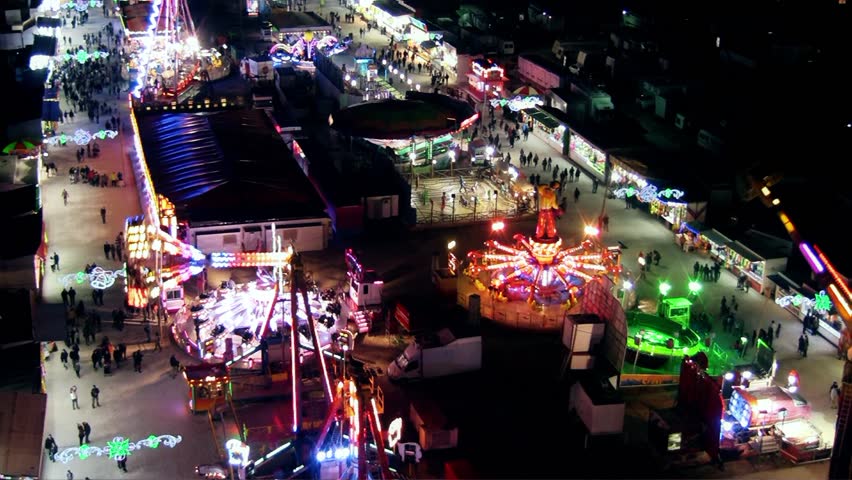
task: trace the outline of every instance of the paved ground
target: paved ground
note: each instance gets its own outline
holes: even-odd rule
[[[187,409],[188,390],[181,378],[173,379],[168,376],[168,358],[173,348],[165,341],[164,352],[145,351],[142,374],[133,372],[132,364],[126,363],[108,378],[92,369],[91,356],[92,347],[81,346],[81,378],[77,379],[72,370],[64,370],[56,354],[46,364],[48,403],[45,431],[53,435],[61,450],[78,445],[76,423],[87,421],[92,426],[91,445],[105,447],[107,442],[117,435],[135,441],[154,435],[182,435],[182,441],[174,448],[143,449],[132,454],[126,462],[129,473],[121,475],[114,460],[94,456],[85,460],[75,459],[66,465],[50,462],[46,457],[43,478],[62,480],[70,468],[77,479],[90,478],[195,478],[193,466],[217,460],[206,416],[192,416]],[[109,270],[120,268],[119,262],[104,259],[103,244],[105,240],[112,242],[127,216],[140,214],[138,198],[126,152],[133,146],[127,114],[127,103],[102,97],[121,108],[124,129],[118,138],[99,141],[102,148],[100,158],[84,159],[83,163],[101,171],[122,171],[128,181],[126,188],[100,188],[82,184],[70,184],[68,170],[75,164],[74,146],[50,147],[49,160],[57,163],[59,175],[43,180],[44,212],[50,251],[60,254],[61,272],[46,274],[44,292],[45,302],[60,302],[61,276],[83,270],[85,265],[94,262]],[[122,283],[118,283],[105,294],[105,306],[100,308],[104,329],[97,337],[109,336],[112,342],[129,344],[128,355],[137,349],[133,345],[144,340],[144,334],[139,326],[128,326],[122,333],[112,329],[110,311],[123,303]],[[99,8],[91,8],[89,24],[73,29],[62,30],[79,44],[84,33],[95,33],[109,21],[118,22],[114,19],[105,19]],[[76,121],[59,125],[59,131],[71,134],[79,128],[93,132],[103,128],[90,123],[84,115],[76,115]],[[91,289],[87,284],[75,285],[78,300],[82,299],[88,308],[92,308]],[[71,385],[78,385],[81,410],[72,410],[69,393]],[[101,408],[91,409],[90,390],[94,383],[100,388]],[[64,188],[69,192],[69,204],[64,207],[61,194]],[[99,211],[103,205],[107,208],[106,224],[101,222]],[[68,108],[63,100],[62,109]]]

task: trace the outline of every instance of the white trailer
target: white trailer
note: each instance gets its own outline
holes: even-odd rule
[[[397,359],[390,363],[387,370],[390,380],[405,380],[440,377],[478,370],[482,367],[482,336],[456,338],[449,329],[443,329],[435,334],[416,338]]]

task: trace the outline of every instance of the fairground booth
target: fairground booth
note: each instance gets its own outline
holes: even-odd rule
[[[481,58],[472,59],[471,70],[467,75],[468,79],[468,89],[469,95],[479,101],[495,98],[503,98],[506,79],[503,68],[491,59]]]
[[[194,413],[209,411],[214,409],[219,404],[228,402],[232,392],[232,388],[229,370],[223,361],[222,363],[204,363],[197,365],[192,365],[184,367],[183,375],[189,387],[189,408]]]
[[[556,130],[566,129],[558,132],[562,142],[556,142],[556,136],[551,136],[547,143],[568,157],[589,175],[593,176],[602,182],[608,177],[609,159],[609,151],[617,149],[631,148],[644,143],[642,136],[644,131],[636,122],[625,117],[616,115],[604,125],[587,121],[587,112],[583,109],[574,108],[574,104],[568,104],[564,109],[548,106],[539,108],[558,122],[561,126]],[[568,100],[575,99],[580,95],[572,94]]]
[[[782,272],[769,274],[767,278],[773,287],[774,299],[777,304],[789,312],[803,323],[803,327],[807,329],[813,334],[819,334],[830,342],[839,347],[844,344],[844,337],[848,336],[846,324],[837,313],[831,298],[824,290],[816,291],[808,285],[797,283]]]
[[[277,42],[289,44],[296,42],[291,41],[291,37],[295,37],[300,38],[308,36],[319,39],[326,35],[330,35],[332,31],[331,25],[315,12],[296,12],[278,8],[272,8],[269,20],[276,31],[271,34]]]
[[[137,137],[136,148],[144,185],[139,189],[144,210],[161,210],[150,202],[168,203],[178,220],[175,237],[206,252],[226,252],[267,251],[271,250],[273,226],[281,234],[285,245],[292,244],[299,251],[324,250],[331,231],[331,225],[322,200],[295,160],[271,120],[263,110],[225,109],[188,112],[134,111],[132,122]],[[143,192],[157,192],[156,198]]]
[[[531,129],[531,133],[544,141],[553,148],[559,152],[564,154],[566,150],[568,135],[568,128],[567,124],[557,118],[542,107],[536,106],[521,110],[521,121],[528,125]]]
[[[666,222],[673,231],[678,232],[684,222],[705,222],[708,192],[696,180],[684,172],[687,160],[673,157],[658,149],[648,146],[636,148],[611,150],[609,156],[612,170],[609,187],[612,194],[624,200],[628,206],[644,210]]]
[[[771,348],[762,348],[756,357],[755,364],[739,366],[717,377],[708,373],[709,359],[704,353],[685,357],[681,366],[678,390],[677,408],[668,410],[652,410],[649,420],[648,442],[673,465],[691,465],[701,452],[706,452],[705,462],[724,462],[767,455],[780,454],[795,463],[806,462],[827,458],[831,450],[822,439],[822,432],[810,421],[811,405],[799,392],[801,379],[795,370],[779,382],[773,377],[777,365]]]
[[[727,245],[727,257],[725,261],[725,266],[738,277],[744,274],[752,289],[753,288],[762,294],[766,288],[771,287],[772,282],[768,279],[769,275],[786,270],[787,262],[792,250],[792,242],[787,240],[754,230],[749,230],[737,240]]]
[[[379,27],[387,29],[387,31],[395,40],[400,41],[406,38],[412,16],[415,12],[410,7],[395,0],[360,0],[361,10],[368,19],[375,20]]]
[[[685,251],[695,251],[708,256],[715,261],[724,261],[727,256],[727,246],[733,239],[718,230],[713,228],[708,228],[700,221],[682,222],[679,232],[675,236],[676,243]]]

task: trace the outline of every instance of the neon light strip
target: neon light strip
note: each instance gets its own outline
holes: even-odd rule
[[[133,164],[142,203],[148,217],[148,221],[152,223],[159,229],[160,225],[160,217],[158,207],[157,197],[147,164],[142,146],[138,123],[136,119],[135,112],[131,111],[130,119],[134,134],[134,146],[136,150],[135,161]]]
[[[841,314],[844,318],[849,319],[852,315],[852,309],[844,298],[840,294],[835,284],[831,284],[828,288],[830,295],[834,301],[835,306],[839,306],[843,308]]]
[[[108,456],[109,458],[124,457],[130,455],[133,451],[141,449],[145,447],[155,449],[162,445],[173,448],[182,441],[182,436],[178,435],[151,435],[145,439],[133,442],[119,436],[108,442],[106,447],[91,446],[85,443],[79,447],[75,447],[67,448],[54,457],[64,464],[68,463],[75,458],[84,460],[93,456]]]
[[[818,246],[814,245],[813,248],[817,253],[820,259],[828,270],[833,279],[840,289],[845,295],[847,299],[852,298],[852,294],[846,284],[845,278],[838,273],[823,252],[819,248]]]
[[[376,428],[378,431],[377,435],[381,436],[383,433],[380,421],[377,405],[376,399],[371,397],[371,402]]]
[[[813,270],[818,274],[824,273],[825,268],[813,251],[808,243],[804,242],[799,244],[799,248],[801,252],[804,256]]]
[[[293,325],[291,325],[290,344],[291,342],[291,376],[292,398],[293,421],[292,432],[298,432],[300,427],[298,411],[300,402],[300,399],[296,398],[296,394],[299,393],[298,383],[301,379],[297,379],[297,362],[301,360],[298,354],[298,339],[299,333],[297,329],[298,326],[294,316]],[[296,307],[294,304],[293,306],[294,310]]]

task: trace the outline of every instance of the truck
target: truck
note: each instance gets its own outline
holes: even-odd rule
[[[393,381],[400,381],[441,377],[473,371],[480,369],[482,361],[482,336],[474,336],[457,338],[450,330],[445,328],[434,334],[418,336],[414,341],[408,345],[402,354],[389,364],[387,371],[389,379]]]

